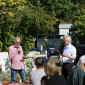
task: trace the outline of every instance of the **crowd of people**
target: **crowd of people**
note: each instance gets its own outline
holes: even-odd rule
[[[85,55],[82,55],[79,60],[77,64],[78,65],[74,65],[74,62],[77,56],[76,53],[76,49],[71,43],[71,37],[69,36],[65,36],[64,39],[64,46],[65,44],[62,55],[60,55],[60,58],[62,58],[62,68],[61,73],[60,75],[56,64],[56,63],[52,61],[49,61],[49,60],[45,63],[44,64],[44,59],[41,57],[37,57],[35,60],[36,69],[30,72],[29,81],[28,80],[29,84],[29,85],[33,84],[34,85],[85,85],[84,81],[85,79]],[[22,80],[22,82],[27,82],[25,77],[25,73],[23,60],[25,57],[23,53],[22,47],[20,45],[20,38],[18,37],[16,37],[13,42],[13,45],[9,47],[9,53],[8,51],[9,58],[11,62],[11,82],[16,82],[16,77],[17,71],[20,75]]]

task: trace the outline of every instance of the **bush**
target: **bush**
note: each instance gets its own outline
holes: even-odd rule
[[[2,72],[0,77],[0,81],[10,81],[11,79],[11,73],[7,72]]]

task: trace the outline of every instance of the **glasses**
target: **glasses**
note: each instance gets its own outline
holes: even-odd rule
[[[63,42],[68,42],[68,40],[67,40]]]

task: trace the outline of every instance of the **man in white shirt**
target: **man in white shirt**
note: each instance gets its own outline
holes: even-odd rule
[[[65,38],[64,36],[64,44],[65,46],[64,47],[62,56],[63,60],[62,70],[62,74],[65,78],[67,80],[68,75],[72,68],[74,60],[76,59],[76,49],[71,43],[71,37],[70,36],[66,36]]]

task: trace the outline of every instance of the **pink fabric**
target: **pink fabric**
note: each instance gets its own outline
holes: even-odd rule
[[[24,64],[22,60],[24,57],[22,47],[20,45],[20,54],[18,54],[17,49],[15,46],[16,45],[13,45],[9,47],[9,50],[8,55],[11,62],[11,68],[18,70],[20,69],[24,69]]]

